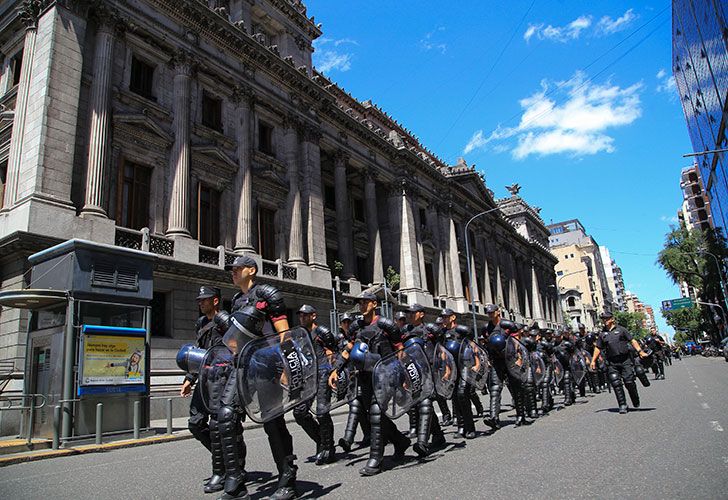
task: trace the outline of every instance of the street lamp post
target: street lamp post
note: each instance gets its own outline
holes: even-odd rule
[[[726,318],[724,309],[718,304],[706,302],[698,301],[696,301],[697,304],[709,306],[713,306],[718,307],[721,311],[722,316],[722,320],[725,326],[726,321]],[[721,338],[721,341],[724,336],[720,328],[719,330],[719,334]]]
[[[468,278],[468,282],[470,301],[470,305],[473,321],[473,327],[476,340],[478,339],[477,319],[476,316],[473,291],[473,279],[471,267],[471,255],[469,243],[469,233],[468,229],[470,224],[477,218],[492,212],[499,210],[499,206],[482,212],[472,216],[465,226],[465,240]]]
[[[689,255],[710,255],[713,259],[716,265],[722,293],[724,304],[728,310],[728,295],[726,292],[726,286],[723,277],[722,269],[719,262],[718,258],[712,253],[703,250],[694,253],[692,252],[679,252],[680,254]],[[720,310],[723,310],[722,306]]]

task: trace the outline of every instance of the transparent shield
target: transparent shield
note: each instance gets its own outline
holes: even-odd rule
[[[325,388],[320,380],[316,404],[316,415],[321,416],[341,406],[350,402],[356,397],[358,382],[357,372],[349,367],[344,367],[337,374],[336,388],[334,389],[328,386],[328,371],[323,371],[319,373],[319,377],[324,377]]]
[[[212,412],[217,411],[221,394],[234,368],[234,354],[224,345],[217,345],[207,350],[201,364],[199,373],[198,382],[200,389],[203,402],[208,412]]]
[[[537,386],[540,386],[547,374],[547,369],[543,358],[540,353],[536,352],[532,352],[530,357],[532,370],[534,377],[534,381]]]
[[[591,369],[591,365],[592,357],[587,350],[582,350],[582,355],[584,359],[585,363],[586,370],[589,372],[596,372],[596,366],[594,370]]]
[[[300,404],[315,398],[317,391],[317,358],[308,332],[302,326],[288,331],[250,340],[237,358],[238,382],[238,391],[247,413],[254,422],[264,423],[285,413]]]
[[[433,353],[433,374],[435,386],[435,390],[438,395],[444,398],[448,399],[452,396],[457,380],[458,375],[457,364],[451,353],[440,344],[438,343],[434,346]]]
[[[530,362],[530,357],[526,348],[516,339],[512,337],[507,340],[505,357],[506,359],[506,364],[509,374],[517,380],[524,384],[529,379]]]
[[[487,382],[487,378],[490,368],[490,362],[486,350],[482,348],[476,343],[471,340],[465,339],[462,343],[459,355],[461,370],[461,375],[467,383],[474,385],[479,391],[483,388]]]
[[[560,384],[563,379],[564,369],[560,361],[554,357],[553,360],[553,373],[556,384]]]
[[[574,381],[577,386],[580,385],[584,378],[587,370],[584,357],[582,352],[578,351],[572,355],[570,359],[570,368],[574,378]]]
[[[431,396],[434,391],[434,383],[429,362],[422,348],[418,344],[413,344],[382,359],[375,365],[373,372],[373,382],[374,394],[383,412],[391,419],[396,419],[405,413],[416,404]]]

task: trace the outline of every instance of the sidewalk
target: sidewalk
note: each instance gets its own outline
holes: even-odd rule
[[[149,429],[141,432],[145,436],[138,439],[128,439],[131,433],[115,436],[104,436],[104,442],[97,446],[92,439],[81,442],[68,444],[67,446],[57,450],[51,450],[51,441],[43,439],[33,439],[33,445],[45,449],[28,450],[2,454],[2,449],[25,448],[26,439],[8,438],[0,441],[0,467],[21,463],[65,456],[108,451],[116,449],[164,443],[193,438],[187,427],[187,417],[173,418],[173,434],[167,434],[167,419],[151,420]],[[260,428],[264,425],[253,422],[248,418],[244,424],[245,431]],[[332,412],[332,416],[348,414],[348,406],[344,405]],[[285,416],[287,423],[294,423],[292,412],[288,412]]]

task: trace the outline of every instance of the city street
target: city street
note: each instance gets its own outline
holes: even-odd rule
[[[721,358],[690,357],[666,367],[667,380],[653,382],[650,388],[641,388],[642,408],[623,416],[616,413],[614,394],[592,395],[525,428],[506,427],[493,435],[485,435],[483,423],[478,422],[479,437],[469,442],[452,438],[453,427],[447,428],[449,447],[420,462],[410,448],[407,461],[375,477],[363,478],[357,472],[367,458],[366,450],[356,449],[333,465],[317,467],[305,459],[314,452],[313,444],[294,423],[290,425],[299,462],[299,492],[304,499],[328,495],[332,498],[518,498],[537,496],[543,498],[724,498],[728,483],[728,394],[724,388],[728,377],[728,364]],[[19,464],[0,469],[0,494],[3,498],[158,499],[216,498],[202,493],[201,481],[209,474],[208,456],[195,440],[186,441]],[[246,432],[250,488],[253,499],[271,494],[275,485],[274,468],[262,428]],[[337,439],[343,429],[344,415],[336,418]],[[509,408],[503,416],[507,424],[512,423],[514,412]],[[397,422],[401,430],[406,424],[406,416]]]

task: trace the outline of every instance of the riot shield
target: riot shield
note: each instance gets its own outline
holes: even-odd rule
[[[560,361],[555,357],[553,357],[553,369],[554,379],[557,385],[561,383],[564,373],[564,369]]]
[[[435,388],[436,393],[441,397],[448,399],[452,396],[458,377],[457,363],[451,353],[439,343],[434,346],[433,361],[432,363]]]
[[[223,390],[234,368],[234,354],[224,345],[220,344],[212,347],[206,352],[201,364],[199,373],[198,382],[200,389],[203,402],[207,411],[211,413],[217,411],[220,397]]]
[[[422,348],[416,344],[412,344],[380,360],[374,367],[372,380],[375,397],[383,412],[391,419],[395,419],[402,415],[415,405],[432,395],[434,391],[434,383],[429,362]]]
[[[528,370],[530,370],[530,357],[526,348],[516,339],[512,337],[507,340],[505,358],[508,371],[513,378],[522,383],[528,382]]]
[[[326,389],[319,389],[317,396],[316,409],[316,416],[321,416],[345,404],[350,402],[355,398],[357,393],[358,379],[356,372],[352,367],[345,367],[337,372],[336,390],[332,389],[326,384]],[[327,382],[329,373],[323,370],[318,377],[324,377],[324,381]]]
[[[532,352],[530,356],[531,366],[534,376],[534,381],[536,386],[539,387],[542,383],[547,372],[546,366],[543,358],[539,352]]]
[[[317,359],[308,331],[301,327],[248,341],[237,359],[238,382],[238,391],[247,413],[254,422],[263,423],[281,415],[298,405],[315,397],[317,392]]]
[[[581,352],[584,359],[586,370],[591,373],[595,373],[596,371],[596,365],[593,371],[591,368],[592,355],[586,350],[582,350]]]
[[[570,367],[574,380],[575,385],[578,386],[581,384],[586,374],[587,368],[585,363],[585,359],[581,351],[577,351],[571,356],[570,361]]]
[[[462,342],[459,357],[461,369],[461,376],[464,377],[465,381],[480,390],[485,386],[490,368],[490,364],[488,356],[485,350],[472,340],[464,339]]]

